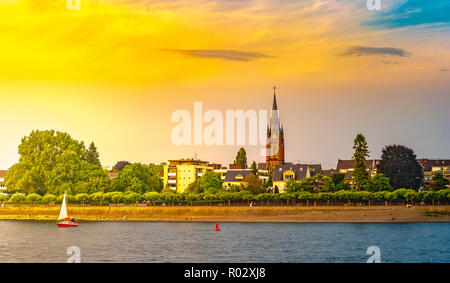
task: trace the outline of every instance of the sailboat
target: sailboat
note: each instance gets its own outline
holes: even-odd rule
[[[66,200],[66,192],[65,192],[59,216],[57,223],[57,226],[60,227],[77,227],[78,225],[76,218],[69,218],[67,211]]]

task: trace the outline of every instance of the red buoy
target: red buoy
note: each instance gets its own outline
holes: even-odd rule
[[[216,223],[215,231],[220,231],[220,228],[218,227],[218,223]]]

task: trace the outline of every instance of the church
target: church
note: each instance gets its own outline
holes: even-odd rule
[[[276,97],[276,86],[273,87],[274,92],[273,97],[273,104],[269,124],[267,128],[266,158],[266,167],[272,172],[277,165],[281,165],[285,164],[285,154],[284,135],[284,131],[283,127],[280,122],[279,113]]]

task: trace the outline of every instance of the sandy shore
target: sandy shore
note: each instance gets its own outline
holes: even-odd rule
[[[450,206],[419,206],[408,208],[401,206],[393,206],[337,207],[329,206],[309,207],[301,206],[239,207],[192,207],[188,206],[176,207],[106,207],[86,206],[84,207],[70,207],[68,211],[70,216],[76,217],[81,221],[180,221],[203,222],[450,222]],[[34,207],[7,207],[0,207],[0,220],[56,221],[59,214],[59,207],[38,206]]]

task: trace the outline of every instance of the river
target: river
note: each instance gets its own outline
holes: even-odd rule
[[[380,251],[379,258],[381,262],[450,262],[450,223],[370,223],[366,224],[348,223],[219,223],[221,231],[214,231],[215,223],[125,222],[94,222],[80,223],[78,228],[57,228],[55,223],[41,222],[0,221],[0,262],[66,262],[69,257],[66,250],[73,245],[79,250],[79,259],[83,262],[267,262],[366,262],[371,255],[366,254],[368,247],[375,246]]]

